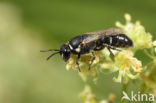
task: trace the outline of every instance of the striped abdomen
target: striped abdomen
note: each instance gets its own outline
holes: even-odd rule
[[[102,44],[106,44],[114,47],[129,47],[133,46],[133,42],[132,41],[129,37],[124,34],[119,34],[115,35],[111,35],[103,38],[102,42],[104,43]]]

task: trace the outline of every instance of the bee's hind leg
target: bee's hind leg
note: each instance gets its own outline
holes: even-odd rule
[[[96,58],[95,54],[94,53],[93,51],[92,53],[92,57],[93,55],[91,62],[90,66],[89,64],[89,69],[87,70],[90,70],[93,63]]]
[[[118,51],[123,51],[121,50],[116,48],[109,45],[107,45],[107,48],[110,49]]]
[[[114,57],[115,57],[112,51],[111,52],[111,48],[112,50],[121,51],[121,50],[111,46],[111,45],[104,44],[105,48],[106,46],[108,50],[109,50],[110,54],[111,57],[114,62]]]
[[[114,55],[110,48],[108,48],[108,49],[110,53],[110,56],[111,54],[114,58]]]

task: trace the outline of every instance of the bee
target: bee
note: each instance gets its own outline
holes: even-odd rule
[[[89,53],[92,53],[92,57],[90,67],[89,65],[89,70],[94,61],[96,57],[94,53],[94,51],[99,51],[105,48],[106,48],[111,52],[109,53],[113,54],[111,50],[114,50],[121,51],[121,50],[117,48],[125,48],[132,47],[133,45],[133,41],[125,34],[123,30],[115,28],[109,28],[111,29],[107,29],[93,32],[88,32],[74,37],[67,43],[62,44],[60,47],[60,49],[55,49],[41,50],[41,52],[55,51],[54,53],[50,55],[47,59],[48,60],[53,56],[56,54],[60,54],[65,62],[67,62],[72,54],[73,54],[77,55],[76,62],[77,66],[78,64],[79,71],[81,71],[79,66],[79,62],[81,55]]]

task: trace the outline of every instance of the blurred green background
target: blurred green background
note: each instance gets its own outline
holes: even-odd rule
[[[82,81],[77,72],[73,70],[67,71],[65,68],[65,64],[62,60],[59,55],[55,56],[47,62],[45,59],[51,53],[42,53],[38,52],[42,49],[57,48],[63,43],[68,41],[72,37],[78,34],[85,32],[93,31],[113,27],[115,27],[115,21],[121,21],[124,23],[123,15],[126,13],[131,13],[133,21],[140,20],[145,27],[147,31],[153,34],[155,40],[156,37],[155,34],[156,4],[156,0],[95,0],[28,0],[0,0],[0,103],[82,103],[78,96],[83,89],[84,85]],[[100,74],[100,77],[96,86],[90,77],[90,85],[94,88],[93,93],[94,91],[99,99],[104,99],[108,97],[109,93],[115,93],[116,97],[117,103],[120,103],[121,95],[121,85],[118,83],[114,83],[112,79],[114,75],[106,75]],[[146,62],[146,58],[139,54],[138,57]]]

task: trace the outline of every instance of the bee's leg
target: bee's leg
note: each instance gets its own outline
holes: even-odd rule
[[[121,50],[116,48],[112,46],[107,44],[103,44],[103,46],[107,47],[109,49],[118,50],[116,51],[121,51]]]
[[[93,51],[92,53],[92,57],[93,55],[91,62],[90,66],[89,64],[89,69],[88,69],[89,71],[96,57]]]
[[[116,48],[109,45],[107,47],[110,53],[110,58],[114,61],[116,60],[114,58],[115,56],[111,50],[111,49],[114,50],[121,51],[121,50]]]
[[[113,50],[121,51],[121,50],[116,48],[112,46],[107,44],[103,44],[103,46],[107,47],[108,51],[109,49],[110,55],[111,57],[114,62],[114,55],[112,51],[111,52],[111,48]]]
[[[116,60],[114,58],[115,56],[111,50],[111,49],[107,47],[107,49],[108,49],[110,53],[110,57],[113,62]]]
[[[116,48],[109,45],[106,46],[110,49],[111,49],[119,51],[121,51],[121,50]]]
[[[114,58],[114,55],[110,48],[108,48],[108,49],[110,53],[110,56],[111,54]]]
[[[78,54],[78,57],[76,59],[76,63],[78,67],[80,73],[81,71],[79,66],[80,54]]]

